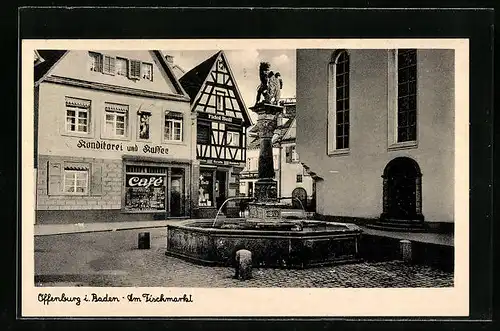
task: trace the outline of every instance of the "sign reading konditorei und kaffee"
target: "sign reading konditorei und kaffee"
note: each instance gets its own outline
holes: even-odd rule
[[[86,149],[106,151],[121,151],[136,152],[141,151],[146,154],[169,154],[169,149],[160,145],[155,145],[145,144],[140,148],[138,144],[129,145],[131,144],[122,145],[123,143],[108,142],[103,140],[94,140],[90,141],[82,139],[80,139],[77,143],[76,147],[82,149]]]

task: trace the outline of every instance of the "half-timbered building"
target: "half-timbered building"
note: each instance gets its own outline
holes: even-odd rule
[[[252,123],[226,56],[222,50],[215,54],[189,71],[180,78],[180,82],[191,99],[192,111],[197,113],[197,130],[196,153],[199,164],[199,186],[197,203],[198,217],[212,217],[222,205],[226,198],[239,195],[239,175],[246,163],[246,130]],[[239,213],[236,204],[232,202],[224,206],[224,211],[227,215]]]

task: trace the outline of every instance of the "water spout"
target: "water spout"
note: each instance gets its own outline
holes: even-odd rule
[[[254,200],[254,198],[252,197],[230,197],[226,199],[218,210],[218,211],[214,219],[214,221],[212,225],[212,227],[215,227],[217,219],[221,211],[226,204],[227,202],[235,200]]]
[[[223,203],[218,210],[211,227],[215,227],[217,223],[217,219],[225,205],[230,201],[239,200],[247,200],[251,201],[256,199],[253,197],[228,197]],[[282,197],[280,198],[276,198],[280,201],[289,199],[294,201],[298,201],[301,207],[303,218],[304,219],[308,218],[307,217],[306,213],[305,208],[301,200],[296,197]]]

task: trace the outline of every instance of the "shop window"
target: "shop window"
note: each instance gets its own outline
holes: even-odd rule
[[[69,194],[84,195],[88,193],[88,185],[89,173],[87,169],[77,170],[70,168],[64,168],[64,193]]]
[[[110,138],[117,137],[127,137],[127,128],[128,106],[124,105],[109,103],[105,103],[105,136]]]
[[[214,188],[214,171],[201,171],[199,179],[199,207],[214,207],[214,198],[213,194]]]
[[[172,112],[168,112],[165,116],[164,139],[167,141],[182,141],[183,131],[183,117],[182,113]]]
[[[77,99],[79,98],[66,97],[66,132],[71,133],[89,133],[90,107],[91,102],[89,100]]]
[[[153,67],[151,63],[143,63],[141,64],[142,68],[142,78],[145,79],[152,81],[153,81]]]
[[[140,169],[135,169],[132,167],[127,166],[125,189],[125,209],[132,211],[166,211],[166,168],[159,168],[153,173],[145,173],[148,169],[144,167],[135,167]],[[138,170],[141,172],[139,173],[130,172],[131,171]]]
[[[150,121],[151,113],[146,111],[143,111],[138,114],[138,137],[139,139],[148,140],[150,139]]]
[[[122,76],[127,76],[128,74],[128,60],[123,58],[118,58],[117,56],[116,61],[116,74]]]

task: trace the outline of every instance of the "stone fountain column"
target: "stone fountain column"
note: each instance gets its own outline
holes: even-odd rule
[[[273,153],[272,138],[277,125],[277,115],[282,113],[284,107],[266,103],[261,103],[249,108],[258,115],[257,125],[260,141],[260,148],[258,168],[258,179],[255,185],[255,202],[249,203],[249,217],[261,219],[263,221],[278,221],[281,217],[281,209],[277,207],[278,200],[277,197],[277,183],[274,178],[275,176],[273,160]]]

